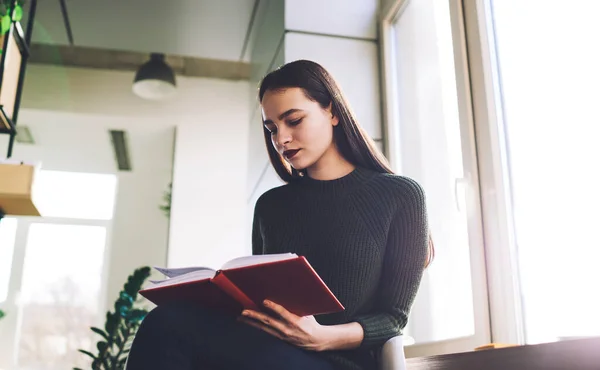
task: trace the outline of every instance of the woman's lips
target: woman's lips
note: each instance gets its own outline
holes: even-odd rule
[[[283,152],[284,157],[288,159],[292,159],[293,157],[297,155],[297,154],[300,150],[301,149],[296,149],[294,150],[287,150]]]

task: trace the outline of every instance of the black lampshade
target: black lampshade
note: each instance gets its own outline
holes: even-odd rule
[[[143,98],[153,100],[160,100],[174,94],[176,87],[176,83],[175,74],[171,67],[166,63],[164,54],[152,53],[149,61],[142,65],[138,70],[134,79],[133,90],[135,94]]]

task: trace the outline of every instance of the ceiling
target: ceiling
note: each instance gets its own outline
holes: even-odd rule
[[[234,61],[249,61],[247,41],[252,38],[247,35],[257,0],[104,0],[100,1],[86,0],[65,0],[66,8],[75,46],[149,53],[154,52],[200,58]],[[38,0],[32,43],[70,45],[59,0]],[[26,17],[21,21],[25,29],[27,22]]]

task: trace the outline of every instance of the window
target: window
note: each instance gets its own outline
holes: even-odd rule
[[[106,233],[106,228],[97,226],[50,224],[34,223],[29,228],[20,301],[20,313],[21,323],[18,348],[18,363],[21,368],[61,368],[77,366],[82,367],[89,366],[86,359],[76,350],[83,349],[94,351],[95,337],[88,327],[96,325],[100,304],[99,300]]]
[[[90,326],[99,326],[104,321],[105,255],[115,200],[117,180],[116,175],[47,171],[41,170],[35,184],[36,201],[44,218],[21,217],[3,219],[0,223],[0,303],[8,315],[2,320],[0,334],[0,368],[35,369],[89,368],[90,360],[76,350],[83,349],[93,351],[97,337],[89,330]]]
[[[448,2],[432,0],[405,1],[392,24],[392,73],[395,82],[393,100],[396,107],[393,121],[397,153],[391,153],[397,157],[395,169],[401,174],[417,180],[425,189],[428,199],[428,210],[431,228],[436,247],[436,257],[432,265],[427,269],[410,317],[406,333],[414,339],[416,345],[466,338],[473,338],[453,350],[469,350],[488,341],[487,302],[484,272],[481,265],[474,270],[471,261],[482,254],[482,245],[478,240],[481,234],[478,212],[480,207],[471,200],[477,198],[473,189],[477,188],[475,169],[471,146],[469,122],[458,112],[467,99],[465,92],[459,90],[456,73],[462,66],[455,66],[455,55],[461,46],[453,37],[452,19]]]
[[[488,4],[492,13],[503,115],[511,185],[525,334],[527,343],[555,341],[563,338],[600,335],[600,295],[598,291],[600,272],[596,264],[600,258],[600,240],[596,231],[600,222],[600,114],[597,109],[600,99],[600,54],[597,47],[600,28],[597,17],[600,12],[600,2],[575,0],[568,3],[552,2],[509,0],[490,0]]]
[[[12,264],[16,233],[17,223],[16,219],[7,217],[0,220],[0,304],[7,299]]]

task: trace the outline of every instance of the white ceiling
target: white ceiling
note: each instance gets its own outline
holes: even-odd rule
[[[248,61],[247,53],[242,57],[242,52],[254,5],[256,0],[66,0],[67,10],[73,35],[74,45],[113,50],[122,50],[142,52],[160,52],[168,54],[233,61]],[[38,4],[32,42],[68,45],[68,38],[61,11],[59,0],[38,0]],[[23,19],[23,29],[27,20]]]

